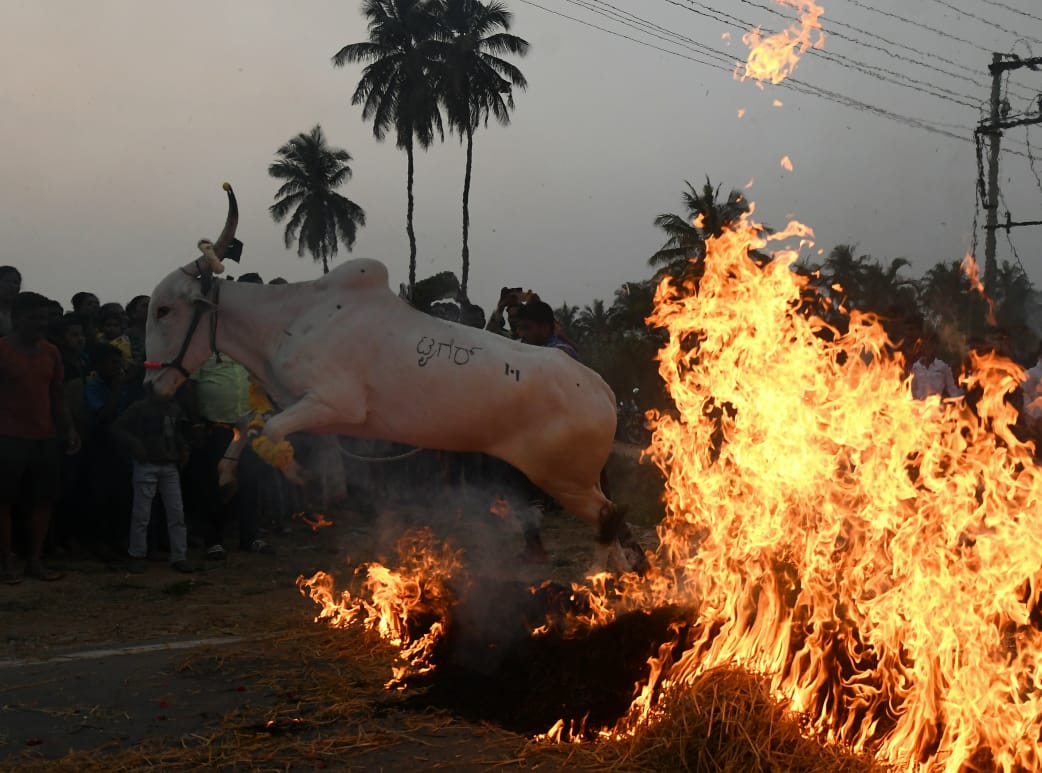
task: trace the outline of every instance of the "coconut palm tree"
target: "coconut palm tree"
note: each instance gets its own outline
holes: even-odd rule
[[[589,305],[585,306],[579,314],[577,323],[585,338],[596,343],[605,341],[612,333],[611,315],[603,299],[596,299]]]
[[[609,313],[613,329],[624,332],[647,331],[645,320],[654,311],[654,299],[656,288],[656,284],[652,279],[639,282],[624,282],[615,292],[615,297]]]
[[[284,182],[275,194],[275,202],[269,209],[274,221],[281,222],[290,214],[284,233],[285,244],[288,249],[296,239],[298,255],[302,256],[306,249],[316,261],[321,260],[324,274],[329,272],[329,259],[336,256],[341,241],[351,251],[359,228],[365,225],[365,212],[359,205],[337,192],[337,188],[349,180],[352,173],[349,162],[353,159],[346,150],[328,145],[320,125],[316,125],[309,133],[300,133],[277,150],[278,159],[269,166],[269,175]]]
[[[512,15],[500,0],[435,0],[434,12],[438,20],[437,43],[435,47],[438,97],[444,104],[449,125],[466,143],[466,159],[463,195],[461,292],[466,297],[470,268],[469,245],[469,201],[471,186],[474,133],[493,116],[504,126],[510,123],[510,113],[515,107],[513,89],[526,89],[527,82],[520,70],[499,55],[525,56],[530,45],[521,38],[508,33]]]
[[[856,255],[856,245],[840,244],[833,248],[820,268],[820,286],[828,289],[829,294],[837,294],[846,308],[877,312],[886,316],[896,305],[909,310],[917,305],[917,292],[916,283],[902,275],[902,271],[911,264],[906,258],[895,258],[887,266],[868,255]]]
[[[576,342],[580,341],[582,332],[578,322],[580,309],[577,305],[571,305],[565,302],[558,308],[554,310],[555,319],[559,326],[562,333],[571,340]]]
[[[407,157],[407,208],[406,229],[410,244],[409,289],[410,294],[416,282],[417,247],[414,226],[414,144],[427,149],[437,136],[443,136],[442,120],[432,79],[431,41],[436,25],[429,0],[364,0],[361,11],[368,19],[369,40],[344,46],[332,57],[333,65],[338,67],[357,62],[367,63],[352,97],[352,105],[363,104],[363,120],[372,119],[374,136],[381,141],[393,130],[398,148],[405,150]]]
[[[648,259],[649,264],[659,268],[659,274],[668,274],[678,278],[688,274],[694,268],[691,264],[700,264],[705,256],[705,240],[711,237],[719,237],[723,231],[738,222],[743,215],[749,212],[749,203],[740,191],[732,190],[725,201],[719,201],[720,185],[714,188],[708,177],[701,190],[696,189],[690,182],[684,181],[689,189],[682,194],[684,215],[665,213],[655,218],[654,225],[665,232],[668,238],[662,247]]]

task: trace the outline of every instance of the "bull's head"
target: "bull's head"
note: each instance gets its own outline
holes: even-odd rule
[[[207,360],[211,353],[209,326],[204,323],[214,308],[214,274],[223,273],[222,259],[227,256],[233,244],[238,217],[237,203],[230,184],[224,183],[228,198],[228,214],[224,228],[216,243],[203,239],[198,244],[201,254],[198,258],[170,273],[155,288],[150,299],[146,329],[146,371],[145,383],[150,385],[159,396],[167,398],[173,395],[189,374]]]

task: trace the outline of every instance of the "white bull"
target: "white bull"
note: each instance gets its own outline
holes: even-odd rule
[[[486,453],[510,463],[568,510],[596,528],[599,562],[607,561],[607,549],[621,541],[631,568],[642,568],[645,559],[616,508],[603,493],[598,479],[612,449],[616,418],[614,394],[599,375],[558,350],[525,345],[485,331],[438,319],[417,311],[390,291],[386,267],[376,260],[351,260],[317,281],[275,286],[227,282],[211,276],[224,270],[218,260],[232,239],[236,218],[234,198],[229,188],[230,219],[216,245],[200,241],[204,256],[164,277],[152,293],[145,338],[150,368],[146,380],[160,396],[169,397],[215,350],[228,354],[248,370],[281,410],[267,420],[262,433],[277,443],[293,432],[332,433],[393,441],[437,450]]]

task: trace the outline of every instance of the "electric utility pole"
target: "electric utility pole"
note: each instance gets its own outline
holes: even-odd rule
[[[993,79],[991,91],[989,123],[978,126],[977,133],[989,137],[989,155],[987,189],[984,205],[987,212],[987,219],[985,239],[985,259],[984,286],[989,292],[993,291],[997,273],[996,248],[996,233],[999,228],[1009,228],[1032,225],[1042,225],[1042,221],[1013,223],[1008,211],[1005,225],[1000,226],[998,222],[1000,142],[1003,130],[1017,126],[1042,123],[1042,96],[1039,101],[1037,115],[1006,120],[1009,110],[1008,104],[1004,105],[1001,98],[1002,77],[1005,72],[1026,67],[1038,71],[1042,62],[1042,57],[1024,59],[1012,54],[994,53],[992,62],[989,68]]]

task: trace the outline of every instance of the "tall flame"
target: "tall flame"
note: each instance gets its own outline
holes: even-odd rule
[[[799,12],[799,22],[791,24],[786,30],[764,38],[758,28],[743,35],[743,41],[750,49],[742,79],[752,78],[762,83],[766,81],[776,85],[791,75],[803,53],[810,47],[823,47],[824,35],[818,20],[825,10],[810,0],[776,0],[779,4],[796,7]]]
[[[770,677],[773,690],[794,709],[806,713],[821,736],[875,753],[879,760],[907,769],[920,765],[954,771],[971,762],[1006,770],[1039,768],[1042,694],[1037,688],[1042,636],[1030,618],[1042,588],[1042,477],[1032,458],[1033,447],[1012,433],[1017,413],[1006,400],[1023,375],[1018,366],[991,353],[974,357],[965,385],[980,394],[974,413],[961,401],[913,400],[901,361],[875,317],[852,311],[846,333],[807,312],[808,281],[791,270],[796,251],[784,249],[766,264],[749,256],[777,241],[811,236],[798,222],[769,236],[747,217],[733,230],[707,242],[704,277],[680,291],[665,281],[659,288],[652,322],[669,332],[659,366],[677,410],[657,417],[650,455],[666,474],[667,517],[661,526],[656,576],[648,586],[630,588],[631,603],[696,602],[701,632],[667,674],[671,689],[681,689],[709,668],[736,664]],[[646,699],[632,710],[648,716]]]

